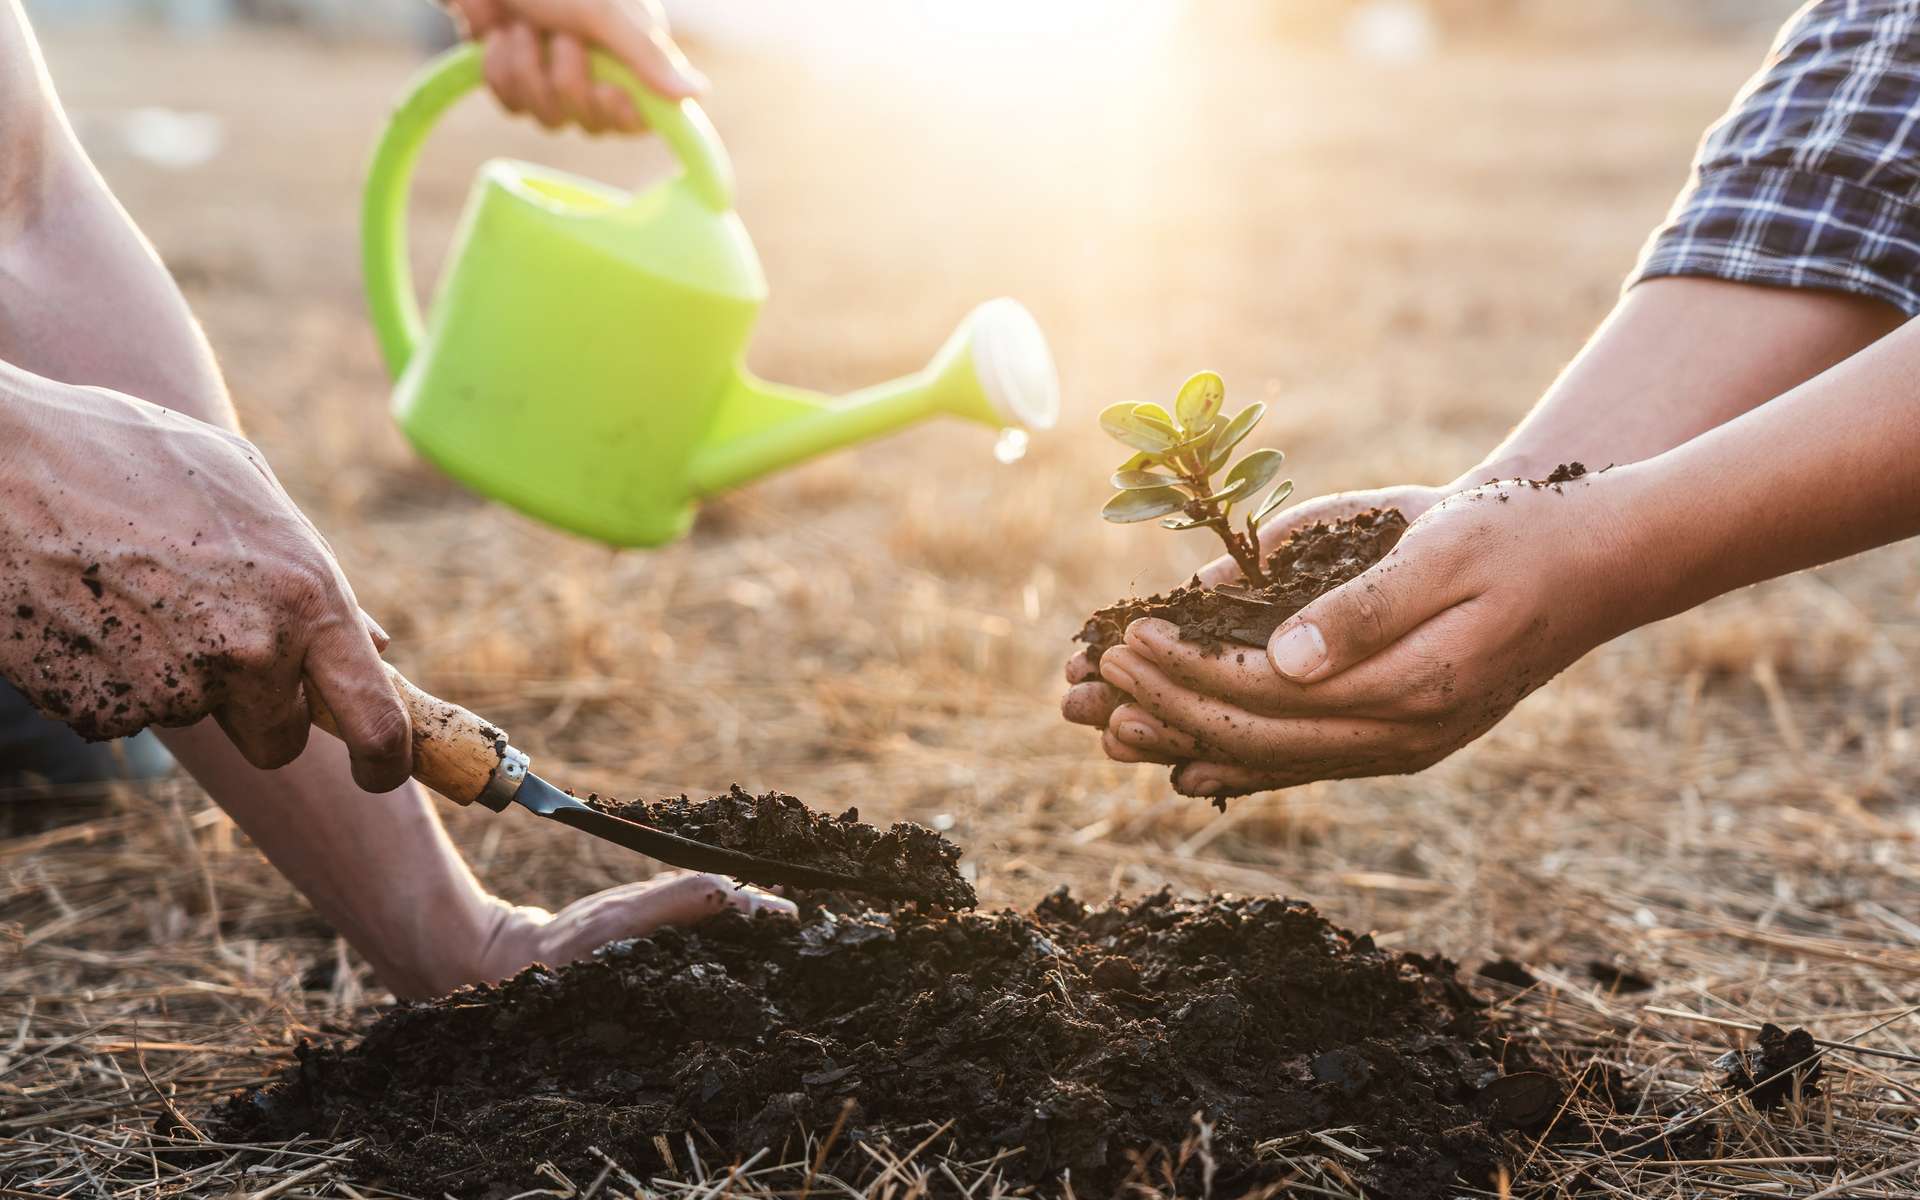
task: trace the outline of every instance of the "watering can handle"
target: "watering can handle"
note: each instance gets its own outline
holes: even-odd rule
[[[443,53],[423,69],[390,118],[374,153],[362,201],[363,269],[371,316],[385,358],[393,376],[400,376],[421,336],[423,323],[413,287],[406,235],[408,189],[419,150],[442,113],[483,81],[482,50],[469,44]],[[733,176],[729,157],[705,112],[692,100],[668,101],[649,90],[621,63],[596,51],[591,56],[593,78],[621,87],[631,96],[648,125],[665,140],[684,170],[684,183],[702,203],[717,213],[733,207]]]

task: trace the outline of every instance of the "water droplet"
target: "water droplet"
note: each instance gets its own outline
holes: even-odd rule
[[[1028,433],[1024,429],[1008,428],[1001,431],[993,450],[995,459],[1002,464],[1011,464],[1019,461],[1025,456],[1030,441]]]

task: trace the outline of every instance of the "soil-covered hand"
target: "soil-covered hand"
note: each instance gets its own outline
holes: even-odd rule
[[[485,78],[497,98],[509,111],[531,115],[550,130],[573,124],[589,133],[641,131],[646,126],[630,97],[617,86],[593,80],[589,72],[588,51],[601,48],[627,66],[652,90],[671,99],[691,97],[706,89],[706,81],[672,39],[659,0],[446,0],[468,38],[484,43]]]
[[[1431,765],[1486,731],[1522,699],[1591,648],[1635,624],[1622,582],[1620,523],[1604,476],[1548,487],[1513,481],[1488,484],[1449,496],[1413,523],[1396,548],[1372,569],[1314,601],[1277,629],[1265,652],[1211,653],[1183,642],[1165,621],[1139,620],[1100,662],[1104,681],[1133,698],[1111,713],[1105,747],[1116,760],[1176,763],[1173,784],[1183,794],[1222,797],[1328,779],[1414,772]]]
[[[1447,489],[1416,485],[1405,485],[1386,488],[1327,494],[1282,511],[1260,529],[1261,554],[1266,554],[1300,528],[1353,516],[1375,508],[1398,508],[1410,523],[1446,496]],[[1070,722],[1105,729],[1114,710],[1128,699],[1122,691],[1101,680],[1084,648],[1075,652],[1066,663],[1068,690],[1062,700],[1062,715]],[[1223,554],[1200,569],[1196,577],[1209,586],[1236,581],[1242,575],[1231,557]],[[1110,733],[1104,740],[1108,754],[1122,761],[1162,761],[1143,754],[1131,758]]]
[[[499,905],[496,924],[468,978],[446,982],[441,991],[463,982],[490,982],[508,977],[534,962],[557,965],[583,958],[608,942],[645,935],[665,926],[690,926],[731,907],[749,915],[761,912],[796,914],[797,906],[789,900],[716,874],[670,873],[644,881],[617,886],[573,902],[554,914],[538,907]]]
[[[385,636],[369,624],[326,542],[289,498],[256,448],[239,434],[107,389],[72,387],[9,371],[0,411],[0,672],[46,712],[90,738],[122,737],[149,725],[184,726],[211,714],[251,764],[279,767],[300,754],[311,728],[302,680],[318,688],[338,719],[360,787],[383,792],[406,780],[411,764],[410,723],[384,672],[375,641]]]

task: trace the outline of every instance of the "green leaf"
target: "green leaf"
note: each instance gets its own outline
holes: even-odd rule
[[[1230,478],[1218,489],[1213,492],[1213,499],[1222,505],[1223,510],[1233,501],[1241,497],[1252,490],[1245,479],[1234,479]]]
[[[1102,511],[1103,519],[1115,523],[1134,523],[1168,515],[1183,510],[1188,498],[1172,486],[1152,489],[1119,491],[1107,502]]]
[[[1278,473],[1284,461],[1284,454],[1276,449],[1262,448],[1253,451],[1234,465],[1227,475],[1226,483],[1230,487],[1237,482],[1244,483],[1247,493],[1256,492],[1267,485]]]
[[[1177,433],[1163,423],[1148,421],[1135,413],[1136,405],[1124,402],[1107,407],[1099,416],[1100,427],[1118,441],[1136,450],[1156,457],[1162,455],[1179,440]]]
[[[1207,456],[1206,446],[1210,435],[1206,430],[1177,443],[1168,449],[1162,457],[1169,462],[1176,462],[1183,474],[1196,475],[1211,474],[1205,471]]]
[[[1203,428],[1195,432],[1172,453],[1179,452],[1184,473],[1205,478],[1214,473],[1210,466],[1214,441],[1225,426],[1225,419],[1217,416]]]
[[[1206,521],[1182,516],[1167,518],[1161,522],[1162,527],[1170,530],[1181,531],[1207,527]]]
[[[1123,490],[1137,490],[1173,486],[1177,481],[1171,477],[1156,472],[1138,469],[1127,469],[1114,472],[1110,481],[1113,487]]]
[[[1235,415],[1216,438],[1211,448],[1208,469],[1209,474],[1217,471],[1226,464],[1233,448],[1249,434],[1265,414],[1265,403],[1255,402]]]
[[[1148,402],[1134,404],[1135,415],[1166,425],[1169,429],[1177,429],[1173,416],[1164,408],[1157,404]]]
[[[1223,379],[1216,372],[1204,371],[1192,375],[1180,388],[1175,404],[1175,413],[1182,429],[1198,431],[1207,429],[1224,404],[1225,389]]]
[[[1294,483],[1289,479],[1278,485],[1261,503],[1249,518],[1250,526],[1255,529],[1272,513],[1285,503],[1293,491]]]
[[[1166,418],[1164,409],[1152,404],[1135,405],[1134,419],[1141,425],[1174,444],[1180,444],[1187,436]]]

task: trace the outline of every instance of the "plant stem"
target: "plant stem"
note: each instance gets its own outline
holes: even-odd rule
[[[1260,560],[1260,552],[1258,542],[1235,530],[1213,495],[1210,485],[1204,474],[1187,474],[1183,479],[1195,493],[1194,500],[1205,508],[1204,522],[1221,539],[1228,553],[1240,568],[1247,583],[1255,587],[1264,586],[1267,582]]]
[[[1234,530],[1223,515],[1208,522],[1224,543],[1229,554],[1239,566],[1248,584],[1254,587],[1262,587],[1268,582],[1261,565],[1258,545],[1241,532]]]

